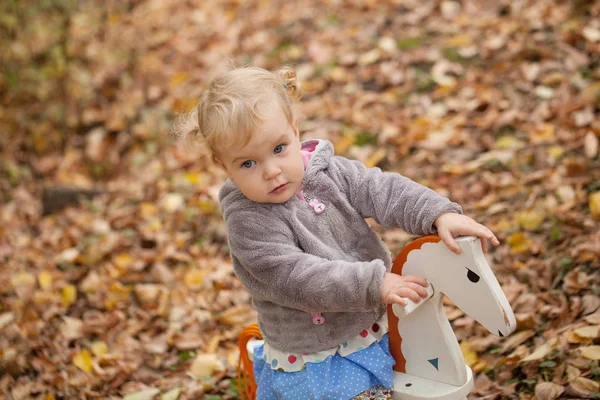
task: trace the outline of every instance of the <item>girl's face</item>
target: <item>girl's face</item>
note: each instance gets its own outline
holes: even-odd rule
[[[239,148],[233,148],[220,154],[221,162],[220,166],[227,174],[230,180],[234,182],[246,197],[253,201],[260,203],[282,203],[287,201],[302,190],[302,182],[304,175],[304,166],[300,151],[299,133],[297,127],[290,125],[278,102],[273,102],[265,114],[266,118],[246,146]]]

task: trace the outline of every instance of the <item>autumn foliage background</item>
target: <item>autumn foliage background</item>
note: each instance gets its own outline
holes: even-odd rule
[[[305,0],[76,1],[70,0],[10,1],[0,4],[0,391],[6,399],[227,399],[236,397],[236,340],[244,325],[256,320],[247,295],[233,273],[216,196],[225,176],[213,166],[202,147],[188,148],[169,139],[168,129],[178,114],[191,108],[210,78],[232,62],[274,69],[288,63],[296,68],[306,94],[298,107],[302,138],[325,138],[335,143],[336,153],[409,176],[462,204],[466,213],[492,228],[502,243],[488,257],[518,318],[518,330],[507,338],[494,337],[449,302],[445,306],[469,365],[477,372],[472,398],[599,398],[600,159],[598,155],[600,96],[600,5],[597,1]],[[377,229],[395,255],[412,238],[400,230]]]

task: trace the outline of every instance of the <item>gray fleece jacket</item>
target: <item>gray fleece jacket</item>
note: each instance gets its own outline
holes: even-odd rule
[[[305,201],[295,196],[282,204],[263,204],[248,200],[231,180],[226,182],[219,194],[220,205],[227,227],[231,254],[235,273],[251,294],[258,313],[258,325],[265,339],[272,347],[283,351],[312,353],[334,347],[355,336],[378,320],[386,310],[380,299],[380,290],[384,273],[391,268],[390,252],[382,241],[370,228],[364,219],[370,216],[385,228],[400,227],[412,234],[421,235],[435,233],[434,220],[442,214],[449,212],[462,213],[461,207],[436,193],[432,190],[396,173],[386,173],[377,168],[368,169],[362,163],[333,155],[333,146],[329,141],[319,140],[306,168],[303,184],[305,198],[317,198],[326,208],[320,215]],[[326,323],[319,325],[314,323],[310,313],[322,313]],[[304,146],[316,143],[309,140]]]

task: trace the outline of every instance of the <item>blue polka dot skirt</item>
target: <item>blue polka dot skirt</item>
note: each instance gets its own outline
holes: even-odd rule
[[[257,400],[321,400],[325,399],[338,400],[347,400],[377,385],[390,389],[393,385],[393,366],[395,362],[390,352],[389,345],[389,337],[386,333],[380,341],[375,342],[363,350],[344,356],[337,353],[318,363],[306,363],[304,369],[296,372],[286,372],[273,369],[263,358],[263,345],[257,346],[254,350],[254,373],[257,386]]]

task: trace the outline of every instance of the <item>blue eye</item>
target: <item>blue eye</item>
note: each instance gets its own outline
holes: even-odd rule
[[[279,154],[284,151],[286,145],[282,144],[277,146],[276,146],[274,150],[275,155],[276,154]]]
[[[256,162],[251,160],[246,160],[248,161],[244,161],[241,166],[242,168],[249,169],[253,167]]]

